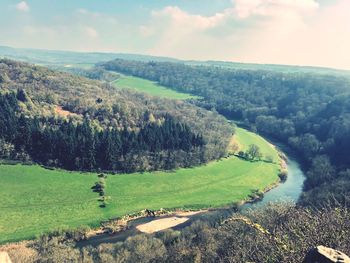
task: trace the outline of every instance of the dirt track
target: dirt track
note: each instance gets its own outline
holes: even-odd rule
[[[183,223],[189,220],[189,216],[192,216],[204,212],[202,211],[193,211],[189,212],[179,212],[170,217],[167,217],[156,219],[152,221],[136,226],[136,227],[140,232],[147,233],[152,233],[174,227]]]

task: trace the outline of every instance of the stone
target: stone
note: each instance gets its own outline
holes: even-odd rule
[[[312,248],[307,254],[304,259],[303,263],[350,263],[350,258],[345,254],[337,250],[323,246],[317,246],[316,248]]]

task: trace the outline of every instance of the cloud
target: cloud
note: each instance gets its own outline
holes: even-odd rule
[[[136,35],[136,29],[130,28],[126,23],[119,24],[116,16],[108,14],[93,12],[86,9],[76,9],[64,14],[60,13],[45,20],[45,24],[34,15],[28,16],[22,16],[18,19],[13,21],[10,27],[2,28],[0,22],[0,32],[7,38],[4,44],[17,47],[25,47],[47,49],[87,51],[104,51],[109,52],[118,50],[120,52],[132,52],[131,48],[135,46],[132,42],[136,39],[132,36]],[[138,40],[139,46],[144,46],[143,42]]]
[[[328,66],[350,69],[350,53],[347,48],[350,44],[350,17],[347,12],[350,8],[350,0],[339,0],[323,5],[315,0],[232,0],[231,6],[212,15],[201,15],[188,12],[176,6],[168,6],[162,9],[152,11],[150,20],[139,27],[139,32],[142,37],[153,42],[152,47],[146,51],[156,55],[172,56],[188,59],[205,59],[228,60],[248,62],[284,64],[313,65]]]
[[[98,36],[98,32],[92,27],[84,27],[84,31],[87,36],[91,38],[97,38]]]
[[[172,38],[172,41],[177,41],[186,36],[194,38],[199,34],[212,34],[217,35],[223,32],[220,37],[229,38],[234,38],[238,34],[242,33],[242,28],[247,33],[252,30],[264,31],[283,36],[304,26],[304,16],[309,15],[316,11],[319,7],[318,3],[313,0],[234,0],[231,7],[227,8],[222,11],[210,16],[206,16],[195,14],[191,14],[183,10],[176,6],[168,6],[160,10],[152,11],[152,21],[147,25],[140,26],[140,33],[144,36],[160,35],[164,39]],[[165,40],[160,43],[164,45]]]
[[[24,1],[23,1],[21,2],[20,2],[15,6],[18,11],[23,12],[29,12],[30,8],[28,4]]]
[[[77,8],[77,13],[80,15],[94,19],[95,19],[103,17],[101,18],[108,18],[106,17],[110,18],[110,16],[101,14],[101,13],[96,12],[92,12],[86,9],[82,8],[78,9]]]
[[[302,13],[317,9],[319,5],[316,1],[312,0],[232,0],[235,6],[234,11],[238,18],[245,18],[253,16],[283,16],[287,14],[296,13]]]
[[[226,13],[218,13],[212,16],[206,16],[196,15],[190,14],[182,10],[178,7],[174,6],[169,6],[159,11],[153,11],[152,16],[156,18],[167,18],[171,20],[171,23],[181,26],[190,26],[190,28],[198,29],[202,30],[214,27],[221,23],[226,17]]]
[[[132,53],[140,53],[164,56],[169,56],[187,59],[214,60],[283,64],[314,65],[337,67],[350,69],[350,53],[347,49],[350,45],[350,0],[342,0],[324,1],[318,0],[232,0],[228,6],[213,14],[207,15],[187,11],[178,6],[167,6],[154,10],[147,10],[149,16],[130,20],[131,16],[119,16],[100,11],[96,12],[84,8],[74,10],[70,13],[60,14],[45,20],[45,24],[34,16],[22,16],[16,20],[7,20],[0,23],[1,32],[7,44],[16,46],[20,43],[26,43],[27,47],[89,51],[110,51]]]

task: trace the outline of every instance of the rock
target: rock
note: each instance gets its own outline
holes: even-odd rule
[[[12,263],[12,262],[7,252],[1,252],[0,250],[0,263]]]
[[[346,255],[340,251],[323,246],[317,246],[316,248],[312,248],[307,254],[304,259],[303,263],[350,263],[350,258]]]

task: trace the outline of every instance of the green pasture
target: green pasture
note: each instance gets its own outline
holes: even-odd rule
[[[165,98],[182,100],[189,99],[193,99],[198,98],[197,96],[193,96],[189,94],[183,93],[178,92],[160,85],[155,82],[154,82],[144,79],[131,76],[122,76],[121,78],[111,83],[115,86],[115,87],[120,88],[132,89],[137,91],[146,93],[152,96],[156,96]]]

